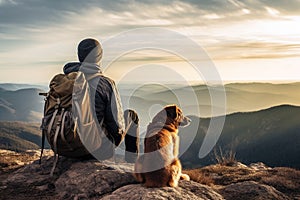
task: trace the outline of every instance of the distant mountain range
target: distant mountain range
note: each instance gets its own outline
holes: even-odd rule
[[[25,84],[9,83],[0,83],[0,88],[1,88],[5,90],[16,91],[16,90],[25,89],[29,89],[34,88],[47,91],[48,89],[47,85],[30,84]]]
[[[0,84],[0,121],[18,121],[33,122],[37,122],[41,121],[43,109],[44,102],[42,97],[37,94],[43,90],[35,88],[31,88],[21,89],[14,91],[2,89]]]
[[[300,125],[299,121],[300,111],[300,107],[287,105],[283,105],[255,112],[241,113],[237,113],[226,116],[224,128],[215,148],[219,151],[219,148],[222,149],[224,155],[231,150],[236,153],[237,160],[247,164],[258,162],[263,162],[270,166],[283,166],[292,167],[300,169]],[[28,149],[36,149],[40,147],[41,143],[41,132],[39,129],[39,124],[34,123],[14,122],[0,122],[0,149],[7,149],[21,151]],[[202,118],[191,116],[192,120],[191,125],[180,130],[181,150],[190,141],[192,141],[191,145],[183,154],[180,158],[185,168],[194,168],[215,163],[213,151],[203,159],[198,159],[199,150],[201,146],[211,118]],[[191,131],[197,130],[197,134],[195,138],[191,138]]]
[[[200,85],[186,86],[173,84],[167,85],[150,84],[141,86],[133,90],[137,86],[133,84],[118,85],[124,109],[129,108],[135,109],[139,113],[142,126],[146,126],[153,117],[149,113],[154,104],[162,107],[168,104],[177,104],[181,106],[185,114],[190,115],[195,115],[199,117],[212,117],[211,109],[212,109],[210,92],[217,94],[220,92],[218,87],[212,86]],[[225,85],[226,97],[226,114],[241,112],[255,111],[285,104],[300,106],[300,83],[277,84],[263,83],[234,83]],[[0,120],[7,121],[13,121],[15,120],[29,122],[40,122],[43,110],[43,97],[37,95],[41,91],[45,92],[48,91],[48,87],[41,85],[15,84],[0,84]],[[217,109],[216,116],[224,114],[218,111],[218,105],[214,105]],[[198,114],[197,110],[201,111]]]
[[[270,166],[284,166],[300,168],[300,107],[286,105],[282,105],[268,109],[254,112],[244,113],[237,113],[226,116],[226,120],[223,130],[215,148],[219,156],[221,148],[224,156],[229,151],[235,152],[237,160],[247,164],[258,162],[263,162]],[[215,162],[215,156],[213,151],[209,155],[202,159],[198,158],[199,151],[206,133],[211,118],[205,118],[191,117],[193,121],[190,126],[185,128],[180,131],[181,141],[182,144],[192,140],[193,142],[187,150],[181,157],[182,162],[184,166],[192,168],[211,164]],[[198,130],[196,137],[191,140],[191,130],[196,130]]]
[[[235,152],[237,159],[247,164],[249,163],[261,161],[271,166],[284,166],[300,168],[300,106],[300,87],[300,83],[277,84],[263,83],[233,83],[225,85],[227,106],[226,111],[226,119],[222,134],[216,146],[217,150],[222,149],[223,153],[231,150]],[[181,106],[185,114],[190,115],[193,121],[190,126],[180,131],[182,147],[192,140],[192,145],[181,157],[184,167],[196,167],[213,163],[213,153],[202,159],[198,159],[198,154],[208,127],[211,115],[211,105],[210,92],[219,92],[217,87],[202,85],[194,85],[190,87],[179,85],[163,85],[152,84],[141,86],[134,90],[135,85],[120,85],[119,88],[124,108],[133,108],[138,112],[141,124],[141,133],[145,129],[156,111],[153,106],[157,109],[171,103],[175,103]],[[43,97],[39,96],[38,92],[46,92],[48,88],[41,85],[17,84],[0,84],[0,147],[20,151],[39,148],[41,140],[39,126],[42,116],[44,102]],[[197,129],[197,135],[193,140],[189,133]],[[198,108],[201,112],[199,116],[193,115]]]
[[[212,106],[216,108],[217,112],[213,116],[225,115],[221,111],[223,109],[218,109],[220,105],[212,105],[212,94],[213,94],[217,97],[222,95],[222,87],[202,85],[185,86],[175,85],[167,85],[168,87],[161,85],[145,85],[147,86],[142,86],[133,92],[133,94],[129,95],[130,89],[126,90],[125,86],[120,86],[120,93],[128,98],[123,98],[123,104],[125,105],[129,104],[129,107],[136,109],[138,113],[142,113],[148,110],[152,105],[157,104],[164,105],[174,103],[181,106],[184,112],[189,115],[196,115],[199,117],[212,117]],[[226,93],[225,114],[229,114],[239,112],[244,112],[255,111],[272,107],[284,104],[296,105],[300,105],[300,83],[277,84],[263,83],[232,83],[224,86],[225,91]],[[141,101],[144,106],[139,106]],[[133,88],[129,84],[127,88]],[[200,116],[198,114],[197,110],[199,110]]]
[[[34,123],[16,122],[6,122],[0,121],[0,149],[6,149],[16,151],[22,151],[34,149],[39,149],[41,145],[41,132],[39,129],[39,124]]]

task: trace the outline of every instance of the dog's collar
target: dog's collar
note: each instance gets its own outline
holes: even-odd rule
[[[150,122],[152,123],[149,123],[147,130],[147,132],[152,132],[153,130],[157,130],[166,129],[172,131],[174,130],[170,130],[170,127],[166,126],[166,124],[162,122],[154,122],[156,123]]]

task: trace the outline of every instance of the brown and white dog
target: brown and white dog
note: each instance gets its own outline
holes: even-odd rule
[[[146,136],[144,142],[144,154],[138,158],[135,164],[135,173],[133,174],[135,178],[138,182],[144,183],[146,187],[162,187],[166,186],[177,187],[180,179],[189,180],[189,176],[185,174],[182,174],[182,167],[180,162],[178,158],[179,144],[178,129],[179,126],[186,126],[190,124],[190,119],[184,116],[181,109],[175,105],[168,105],[154,117],[152,121],[148,126]]]

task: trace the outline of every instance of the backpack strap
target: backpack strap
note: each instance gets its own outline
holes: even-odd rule
[[[54,171],[56,167],[58,160],[57,145],[57,141],[59,133],[60,132],[62,119],[65,112],[65,110],[66,109],[62,108],[61,112],[58,118],[57,124],[55,132],[53,145],[54,147],[54,162],[50,175],[52,177],[54,173]]]
[[[53,177],[54,171],[56,167],[59,157],[58,153],[57,155],[56,153],[54,156],[54,163],[51,170],[50,175],[52,177]]]
[[[54,137],[54,152],[57,153],[57,142],[59,131],[60,133],[62,119],[65,112],[65,110],[63,107],[57,121],[57,124]]]
[[[48,135],[49,135],[52,128],[52,126],[53,124],[58,111],[58,109],[55,109],[54,113],[53,114],[50,122],[48,126],[47,131]],[[42,144],[40,156],[39,164],[41,164],[42,157],[44,149],[45,143],[46,134],[45,133],[43,129],[42,134]]]
[[[64,143],[67,145],[70,150],[73,150],[72,146],[67,141],[65,137],[65,131],[64,133],[65,128],[66,116],[70,114],[70,111],[65,111],[62,117],[62,119],[60,131],[60,135],[61,139],[63,142]],[[75,133],[75,131],[76,129],[74,129],[74,139],[76,134]]]
[[[51,120],[47,129],[48,136],[49,134],[50,136],[50,132],[52,128],[55,118],[58,112],[58,109],[60,104],[60,100],[61,99],[57,98],[57,105],[55,106],[55,110],[52,116]]]
[[[60,132],[61,138],[63,142],[67,143],[64,135],[64,127],[66,115],[68,111],[65,111],[62,118],[61,128]]]

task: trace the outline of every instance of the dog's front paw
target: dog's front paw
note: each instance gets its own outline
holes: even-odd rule
[[[191,181],[190,180],[190,179],[189,175],[185,174],[181,174],[181,177],[179,177],[183,180]]]
[[[170,187],[177,187],[178,185],[178,180],[170,180],[168,184],[169,184]]]

